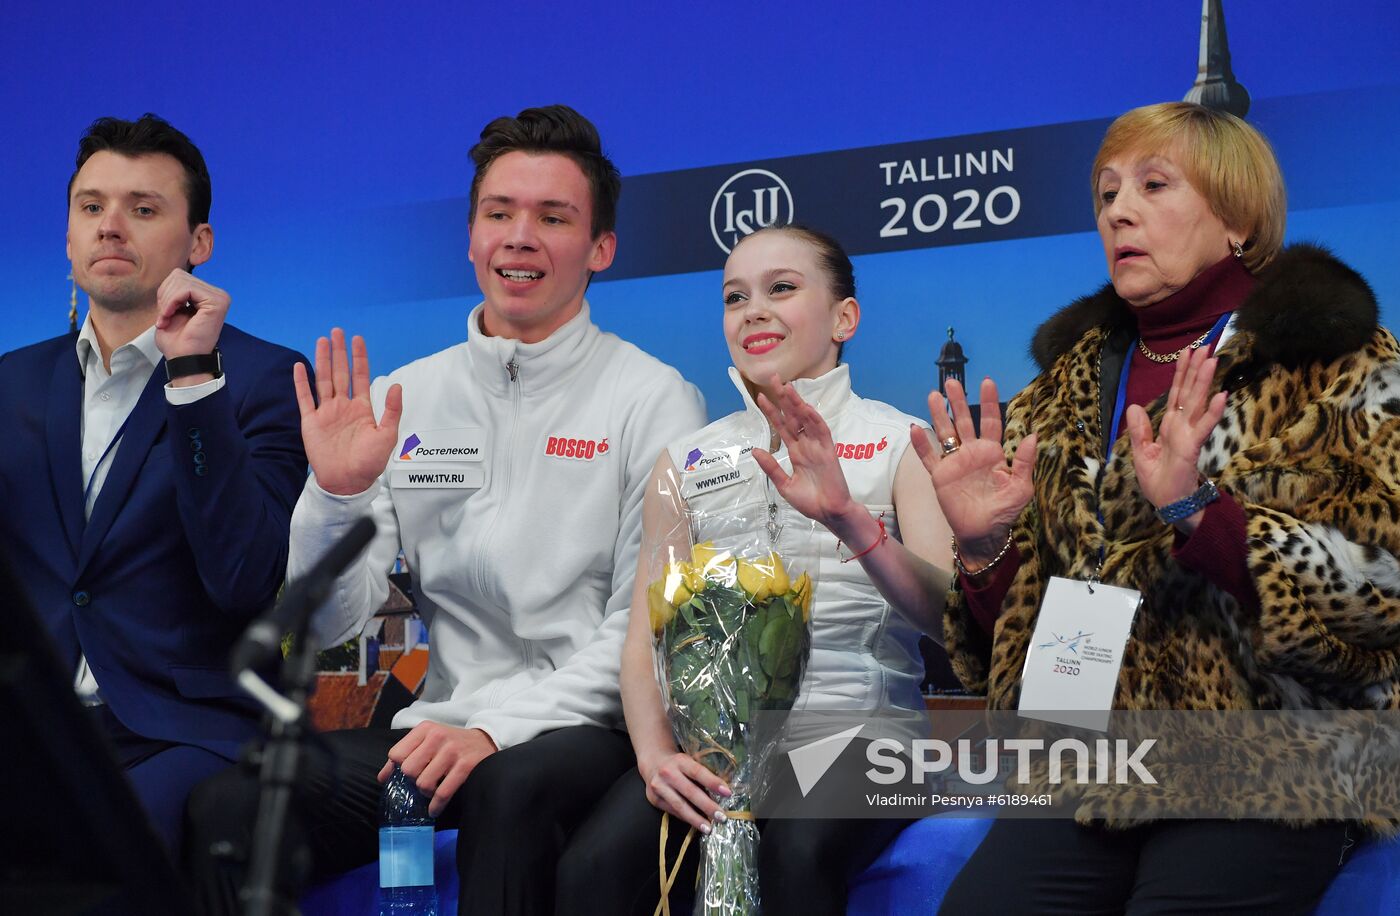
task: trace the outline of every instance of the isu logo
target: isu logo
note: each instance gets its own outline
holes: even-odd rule
[[[783,180],[773,172],[757,168],[740,171],[724,182],[713,199],[710,212],[710,224],[713,238],[722,251],[728,254],[739,239],[761,228],[778,222],[789,223],[793,221],[794,209],[792,194]]]
[[[883,437],[878,443],[871,442],[856,444],[852,443],[837,443],[834,448],[837,459],[856,460],[868,460],[872,458],[878,453],[882,452],[888,447],[887,438]]]
[[[571,459],[590,461],[599,456],[605,455],[609,449],[608,441],[606,437],[598,441],[565,437],[559,437],[549,436],[547,440],[544,454],[548,456]]]

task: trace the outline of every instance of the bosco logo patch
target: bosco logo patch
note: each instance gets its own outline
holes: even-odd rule
[[[886,449],[888,445],[887,438],[883,437],[879,442],[855,443],[836,443],[834,447],[835,454],[838,459],[853,460],[868,460]]]
[[[547,438],[544,455],[554,457],[590,461],[607,453],[609,449],[607,437],[598,440],[551,436]]]

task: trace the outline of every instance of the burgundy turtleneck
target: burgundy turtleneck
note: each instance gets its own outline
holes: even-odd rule
[[[1133,307],[1142,343],[1159,355],[1170,355],[1189,345],[1212,328],[1221,316],[1237,309],[1254,287],[1255,279],[1237,258],[1228,256],[1197,275],[1184,287],[1161,301],[1145,307]],[[1161,363],[1148,359],[1135,341],[1125,366],[1129,374],[1125,405],[1147,405],[1169,389],[1176,367],[1176,362]],[[1126,434],[1126,424],[1119,416],[1120,435]]]
[[[1228,256],[1192,279],[1186,286],[1156,304],[1134,309],[1142,341],[1157,354],[1167,355],[1182,349],[1209,330],[1223,315],[1237,309],[1253,289],[1256,281],[1237,258]],[[1241,507],[1224,491],[1219,499],[1205,509],[1200,525],[1189,537],[1177,532],[1172,557],[1184,567],[1198,573],[1235,597],[1245,608],[1257,609],[1258,597],[1247,567],[1245,516]],[[981,628],[991,634],[1022,558],[1014,545],[998,565],[985,576],[959,575],[968,609]],[[1129,374],[1124,408],[1134,404],[1146,406],[1169,389],[1177,363],[1159,363],[1147,358],[1134,341],[1125,369]],[[1126,433],[1126,423],[1119,418],[1120,436]]]

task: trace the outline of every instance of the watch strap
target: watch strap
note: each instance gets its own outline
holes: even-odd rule
[[[1213,480],[1206,479],[1196,491],[1182,499],[1156,509],[1156,515],[1165,524],[1172,525],[1189,517],[1219,499],[1220,493]]]
[[[222,377],[221,355],[219,350],[216,346],[212,353],[188,355],[165,360],[166,373],[168,381],[173,381],[179,378],[206,373],[210,374],[216,379]]]

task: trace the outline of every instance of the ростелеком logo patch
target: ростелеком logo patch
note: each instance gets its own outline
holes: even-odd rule
[[[402,460],[411,460],[411,451],[420,444],[422,440],[417,434],[411,434],[405,441],[399,457]]]

